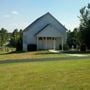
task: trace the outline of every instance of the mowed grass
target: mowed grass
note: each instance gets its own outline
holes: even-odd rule
[[[56,60],[51,61],[47,60],[43,62],[39,61],[31,62],[23,62],[17,63],[19,62],[13,63],[0,63],[0,90],[90,90],[90,60],[89,58],[79,59],[81,58],[75,60],[73,56],[71,60],[71,56],[65,56],[65,54],[49,54],[31,53],[24,53],[20,54],[7,54],[7,56],[1,55],[0,54],[0,58],[2,56],[4,61],[6,58],[7,57],[11,60],[8,55],[16,55],[15,57],[19,60],[17,56],[20,55],[22,58],[23,56],[23,54],[30,54],[31,56],[35,58],[36,55],[36,59],[39,58],[46,58],[47,56],[51,58],[51,56],[54,57],[60,57],[60,60],[54,59]],[[61,59],[61,57],[66,57],[65,59]],[[70,57],[70,60],[67,60],[67,57]],[[32,57],[28,57],[28,59],[30,58]],[[25,55],[25,57],[24,60],[26,57]],[[1,58],[0,60],[2,61]]]

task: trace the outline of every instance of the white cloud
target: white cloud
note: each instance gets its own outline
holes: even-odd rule
[[[20,14],[16,11],[12,11],[11,13],[3,15],[4,18],[9,18],[15,16],[13,15],[17,15]]]
[[[4,18],[10,18],[10,15],[6,14],[8,15],[3,15]]]
[[[14,15],[17,15],[20,14],[16,11],[15,11],[10,12]]]

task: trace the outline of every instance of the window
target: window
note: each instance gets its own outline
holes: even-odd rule
[[[42,37],[39,37],[39,40],[42,40]]]
[[[47,37],[47,40],[51,40],[51,37]]]
[[[52,40],[56,40],[55,36],[54,38],[53,36]]]

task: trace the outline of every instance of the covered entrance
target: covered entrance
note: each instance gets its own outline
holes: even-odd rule
[[[62,31],[61,33],[60,30],[57,29],[57,28],[50,24],[46,25],[43,29],[40,30],[42,31],[40,31],[35,34],[37,43],[37,50],[41,50],[39,49],[43,50],[52,49],[56,50],[54,49],[59,50],[60,44],[62,47],[62,51],[63,49],[63,43],[64,39],[63,41]]]
[[[51,49],[58,50],[60,49],[60,44],[62,47],[62,51],[63,49],[63,38],[59,37],[37,37],[37,50],[47,50]]]

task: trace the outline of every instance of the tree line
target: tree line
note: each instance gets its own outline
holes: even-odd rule
[[[19,29],[15,29],[12,33],[7,32],[9,31],[4,28],[1,28],[0,31],[0,48],[3,48],[4,46],[7,47],[5,46],[10,47],[16,48],[17,51],[22,50],[22,36],[23,32],[22,29],[18,30]]]
[[[90,4],[87,5],[89,6],[86,6],[80,9],[80,16],[78,17],[80,21],[80,23],[79,27],[74,29],[71,33],[71,31],[68,31],[68,34],[67,43],[70,49],[71,48],[73,44],[74,48],[76,48],[78,46],[82,52],[83,51],[90,50]]]

